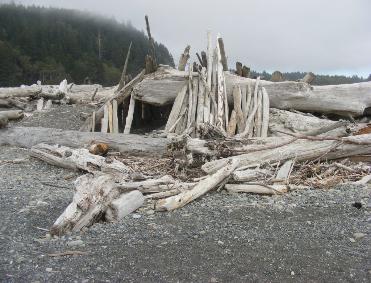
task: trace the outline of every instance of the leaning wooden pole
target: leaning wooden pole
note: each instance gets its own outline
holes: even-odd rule
[[[126,57],[123,70],[119,84],[117,89],[116,92],[120,91],[124,86],[126,82],[125,79],[127,70],[128,62],[130,55],[132,44],[132,42],[130,42],[130,43]]]

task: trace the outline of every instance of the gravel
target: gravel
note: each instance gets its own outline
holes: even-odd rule
[[[207,282],[350,282],[371,282],[370,241],[371,211],[370,198],[371,186],[340,185],[333,190],[311,190],[295,191],[279,196],[262,196],[243,194],[229,194],[223,191],[211,193],[181,209],[171,212],[154,212],[152,203],[128,216],[118,223],[99,223],[79,233],[72,233],[59,237],[52,237],[47,230],[71,201],[73,194],[73,182],[80,173],[54,167],[30,157],[25,163],[0,163],[0,282]],[[69,106],[63,106],[50,112],[35,114],[19,123],[25,126],[45,126],[59,128],[78,129],[82,122],[78,113],[82,110]],[[0,161],[28,157],[28,150],[3,145],[0,149]],[[48,255],[68,251],[81,251],[87,254],[54,257]]]

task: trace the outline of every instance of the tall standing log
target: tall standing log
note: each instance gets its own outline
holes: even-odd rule
[[[150,49],[152,61],[153,62],[152,64],[155,72],[156,69],[157,71],[157,60],[156,56],[155,43],[153,37],[152,38],[150,27],[148,15],[146,15],[145,18],[147,34],[149,39]]]
[[[237,123],[237,127],[238,133],[240,133],[244,131],[245,127],[245,120],[242,109],[241,100],[242,102],[241,93],[241,88],[238,86],[237,85],[234,89],[233,93],[234,101],[234,109],[236,113]]]
[[[168,118],[167,123],[165,127],[165,132],[170,132],[170,130],[173,126],[177,120],[181,112],[182,105],[185,98],[188,87],[188,84],[185,84],[177,96],[175,100],[171,111]]]
[[[124,134],[130,134],[132,123],[134,115],[135,104],[134,93],[133,91],[130,98],[130,100],[128,114],[127,114],[125,126],[124,130]]]
[[[188,95],[188,111],[187,124],[187,128],[190,128],[191,126],[192,120],[193,102],[193,79],[192,75],[193,73],[193,68],[191,64],[189,67],[189,78]]]
[[[220,36],[218,39],[218,43],[220,50],[221,58],[221,62],[223,66],[223,71],[228,71],[228,67],[226,55],[225,50],[223,39]]]
[[[248,78],[250,75],[250,68],[249,68],[245,66],[243,66],[242,71],[242,77]]]
[[[238,76],[242,76],[242,63],[240,62],[236,62],[236,73]]]
[[[127,53],[123,69],[120,81],[117,88],[116,92],[120,91],[124,86],[126,82],[126,74],[127,70],[128,62],[130,55],[132,44],[132,42],[131,41],[127,52]]]
[[[272,73],[271,80],[273,82],[281,82],[285,80],[283,75],[280,71],[276,71]]]
[[[267,92],[263,86],[262,91],[262,120],[261,133],[261,137],[263,137],[264,138],[268,136],[269,116],[269,97]]]

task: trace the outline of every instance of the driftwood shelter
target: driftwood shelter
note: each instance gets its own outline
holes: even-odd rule
[[[371,113],[371,82],[331,86],[314,86],[310,84],[314,76],[311,72],[300,81],[286,81],[277,73],[273,82],[249,77],[249,68],[237,62],[235,72],[228,70],[226,51],[222,38],[218,37],[213,41],[210,32],[207,37],[207,50],[197,54],[198,63],[188,64],[192,47],[187,46],[179,61],[178,69],[167,66],[158,65],[148,22],[146,17],[148,35],[150,40],[150,54],[146,57],[144,69],[131,80],[127,80],[126,69],[130,54],[130,47],[121,80],[117,86],[106,88],[96,85],[72,85],[64,81],[58,86],[36,86],[0,89],[0,106],[14,109],[0,112],[0,144],[9,144],[30,148],[32,156],[54,165],[84,172],[75,182],[76,192],[71,203],[51,227],[51,234],[62,234],[68,231],[78,231],[101,220],[115,222],[144,205],[153,204],[156,211],[167,211],[177,209],[215,189],[224,189],[232,193],[280,194],[309,187],[326,188],[338,182],[354,182],[366,185],[371,179],[371,166],[367,163],[358,163],[353,160],[371,161],[371,127],[369,117]],[[37,100],[37,111],[43,111],[59,103],[83,103],[96,105],[96,109],[86,120],[80,131],[66,131],[41,128],[7,127],[8,120],[17,119],[34,110],[30,105],[31,100]],[[127,155],[151,161],[155,158],[163,165],[168,162],[174,170],[169,175],[165,171],[147,172],[124,161]],[[148,125],[150,120],[157,122],[146,127],[138,135],[138,125]],[[311,174],[315,167],[316,173]]]

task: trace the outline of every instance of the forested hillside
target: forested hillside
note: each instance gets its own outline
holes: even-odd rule
[[[77,83],[88,81],[105,85],[112,85],[118,83],[125,58],[130,42],[133,42],[128,68],[128,73],[135,75],[144,65],[144,59],[149,47],[147,36],[143,32],[136,29],[129,24],[118,23],[117,21],[78,11],[62,9],[34,7],[26,7],[12,4],[0,5],[0,86],[14,86],[22,84],[31,84],[39,80],[46,84],[58,83],[65,78],[69,81]],[[156,43],[156,52],[158,63],[174,65],[172,56],[164,45]]]
[[[356,75],[351,76],[337,75],[322,75],[316,74],[316,78],[315,79],[312,83],[314,85],[328,85],[347,84],[361,82],[369,80],[370,82],[371,78],[371,73],[367,80],[365,79]],[[284,72],[286,73],[282,73],[286,81],[287,80],[292,81],[296,81],[303,78],[304,77],[306,73],[304,72]],[[261,72],[259,72],[252,71],[251,76],[255,77],[260,76],[266,80],[270,80],[272,75],[272,74],[265,71]]]

